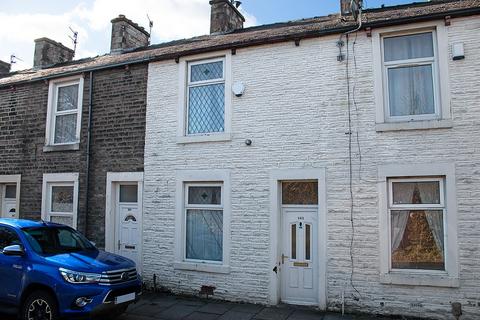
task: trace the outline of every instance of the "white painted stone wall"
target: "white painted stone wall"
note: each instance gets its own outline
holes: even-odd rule
[[[452,319],[450,302],[462,302],[465,319],[480,319],[480,26],[480,17],[454,19],[448,28],[449,44],[460,41],[465,44],[466,60],[449,62],[451,97],[454,127],[450,129],[377,133],[375,129],[375,112],[372,61],[372,39],[359,32],[355,48],[357,69],[350,62],[352,82],[355,86],[357,107],[352,109],[354,137],[358,134],[361,153],[361,164],[357,143],[354,138],[354,219],[356,228],[354,250],[354,282],[361,295],[359,302],[352,298],[353,290],[348,281],[350,274],[349,242],[351,236],[348,183],[348,138],[345,63],[336,62],[338,35],[302,41],[298,48],[293,42],[242,49],[232,56],[233,81],[243,81],[247,88],[242,98],[233,97],[232,140],[228,142],[197,143],[184,145],[176,143],[179,86],[178,82],[179,66],[174,60],[152,63],[149,68],[147,121],[145,154],[144,233],[144,278],[150,284],[155,273],[159,284],[176,292],[197,294],[202,285],[216,286],[215,297],[259,303],[269,303],[268,281],[273,268],[269,261],[269,171],[278,168],[327,168],[328,250],[327,285],[328,308],[339,310],[343,289],[347,310],[387,314],[397,314]],[[419,287],[384,285],[379,282],[379,221],[377,183],[377,165],[397,163],[428,163],[455,161],[458,210],[458,236],[460,271],[460,288]],[[175,173],[176,169],[230,169],[232,203],[231,226],[230,275],[174,270]],[[249,148],[243,143],[248,138],[254,142]],[[412,307],[412,302],[423,306]]]

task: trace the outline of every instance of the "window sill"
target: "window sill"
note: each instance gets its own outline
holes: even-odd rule
[[[217,134],[207,134],[203,135],[187,136],[181,136],[177,137],[177,144],[201,143],[206,142],[214,142],[231,141],[232,138],[230,133],[219,133]]]
[[[446,274],[416,274],[410,273],[392,272],[388,274],[380,274],[380,282],[383,284],[408,285],[413,286],[423,286],[442,287],[457,288],[460,286],[458,277],[451,277]]]
[[[79,147],[79,143],[72,143],[74,144],[56,145],[45,145],[43,148],[43,152],[47,152],[66,151],[74,151],[79,150],[80,146]]]
[[[444,119],[440,120],[424,120],[405,122],[396,122],[376,123],[376,131],[379,132],[397,131],[414,130],[440,129],[449,128],[453,128],[453,120],[449,119]]]
[[[229,274],[230,272],[230,267],[225,265],[220,265],[202,263],[180,262],[174,262],[174,269],[179,270],[197,271],[202,272],[214,273]]]

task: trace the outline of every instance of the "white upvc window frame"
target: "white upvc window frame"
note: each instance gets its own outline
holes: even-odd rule
[[[186,230],[187,218],[187,210],[210,210],[221,211],[223,217],[224,211],[223,205],[224,201],[224,189],[223,182],[210,182],[212,183],[204,182],[197,182],[193,183],[192,182],[188,183],[184,183],[185,192],[184,207],[184,224]],[[221,187],[221,201],[219,205],[212,205],[190,204],[188,203],[189,195],[189,187]],[[191,259],[187,258],[186,253],[186,246],[187,236],[185,232],[185,237],[183,237],[184,255],[183,259],[187,262],[198,263],[205,263],[222,265],[223,261],[207,260],[199,259]],[[223,260],[223,246],[222,248],[222,260]],[[222,224],[222,235],[223,233],[223,222]],[[223,245],[223,238],[222,243]]]
[[[73,228],[77,228],[79,185],[79,173],[51,173],[43,175],[42,194],[42,201],[41,216],[42,220],[49,221],[52,216],[72,217]],[[51,203],[52,187],[56,186],[73,186],[73,212],[57,212],[51,213]]]
[[[441,177],[410,177],[408,178],[389,178],[388,183],[389,207],[391,209],[397,210],[424,209],[440,209],[445,208],[445,204],[444,197],[445,193],[444,182],[445,179]],[[440,204],[393,204],[393,183],[400,183],[402,182],[439,182]]]
[[[451,113],[449,80],[448,65],[448,35],[443,21],[430,22],[376,29],[372,34],[374,77],[376,112],[376,131],[390,131],[444,128],[451,128],[453,124]],[[390,117],[388,83],[388,69],[398,67],[416,66],[417,65],[432,65],[432,71],[435,109],[435,113],[426,115],[396,116]],[[432,32],[434,53],[434,57],[414,59],[399,61],[384,62],[384,39],[392,37],[418,34]]]
[[[84,78],[82,75],[58,79],[50,80],[49,85],[48,104],[46,126],[46,136],[45,147],[66,147],[76,146],[78,148],[80,142],[81,124],[81,119],[83,103],[83,98]],[[76,132],[75,141],[64,143],[55,143],[55,130],[56,117],[62,115],[68,115],[70,114],[77,114]],[[59,88],[78,84],[78,89],[77,110],[57,111],[58,92]],[[44,150],[47,151],[54,151],[52,150]]]
[[[230,273],[230,219],[231,213],[230,174],[229,170],[178,170],[176,173],[176,206],[175,210],[176,214],[175,219],[175,257],[174,268],[178,270],[184,270],[226,274]],[[223,236],[222,261],[214,261],[186,259],[186,209],[199,208],[207,209],[214,207],[217,209],[223,209]],[[221,205],[187,205],[188,201],[188,186],[221,186]]]
[[[388,197],[389,201],[388,210],[388,214],[389,246],[391,249],[391,211],[431,210],[442,211],[444,231],[443,235],[444,243],[447,243],[446,230],[445,226],[447,225],[447,211],[445,205],[445,190],[444,186],[445,182],[445,177],[433,177],[429,178],[425,177],[411,177],[407,178],[387,178],[388,186]],[[438,182],[439,186],[440,204],[393,204],[393,184],[398,182]],[[394,271],[417,273],[437,274],[442,275],[446,272],[441,270],[417,269],[395,269],[392,265],[392,251],[389,249],[389,270]],[[447,258],[449,255],[446,245],[443,253],[444,257],[444,264],[447,265]]]
[[[387,122],[402,122],[409,121],[430,120],[439,119],[441,116],[439,93],[438,51],[437,46],[437,34],[435,29],[426,28],[428,29],[418,29],[414,31],[406,31],[390,34],[385,34],[381,36],[381,50],[383,73],[383,80],[385,116]],[[388,70],[403,67],[414,67],[416,66],[432,66],[432,79],[434,106],[435,111],[433,114],[398,116],[391,116],[390,103]],[[389,38],[419,34],[423,34],[424,33],[432,33],[433,57],[420,58],[404,60],[385,61],[384,58],[385,51],[384,46],[384,40]]]
[[[454,163],[434,163],[428,164],[383,165],[378,167],[379,216],[380,250],[380,283],[391,284],[421,286],[459,287],[458,245],[457,240],[457,212],[455,167]],[[444,256],[445,270],[393,269],[391,262],[391,210],[399,210],[413,208],[443,210],[444,228]],[[429,181],[440,181],[440,195],[443,199],[440,204],[393,205],[392,183],[404,181],[412,182]]]
[[[177,138],[177,143],[182,144],[201,142],[230,141],[231,139],[232,100],[231,85],[232,87],[232,79],[231,65],[232,57],[230,51],[219,52],[199,55],[181,58],[179,61],[179,82],[178,86],[179,90]],[[189,97],[189,91],[191,87],[217,84],[224,83],[225,87],[224,124],[224,132],[219,132],[192,134],[188,134],[188,119]],[[214,62],[223,60],[223,78],[203,81],[191,82],[191,66]]]

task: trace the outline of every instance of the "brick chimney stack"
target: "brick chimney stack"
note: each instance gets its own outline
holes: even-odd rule
[[[11,64],[5,62],[0,60],[0,78],[7,76],[10,72]]]
[[[244,17],[237,8],[240,3],[239,1],[223,0],[212,0],[209,2],[211,6],[211,21],[210,32],[211,34],[224,33],[230,32],[238,29],[242,29],[245,21]]]
[[[347,16],[351,14],[351,0],[340,0],[340,6],[341,16]]]
[[[43,37],[35,40],[35,47],[33,67],[37,69],[40,69],[51,66],[58,63],[67,62],[72,60],[74,55],[74,51],[72,49],[68,48],[60,43],[55,41],[48,38]]]
[[[111,53],[121,53],[135,48],[144,47],[149,45],[150,34],[142,27],[127,18],[123,15],[119,15],[118,17],[111,20],[112,25],[111,44]]]

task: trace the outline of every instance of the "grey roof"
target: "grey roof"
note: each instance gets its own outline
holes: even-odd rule
[[[84,72],[114,67],[120,65],[140,63],[178,58],[182,56],[227,49],[236,49],[259,45],[310,38],[330,34],[341,33],[354,28],[356,24],[352,19],[346,19],[337,14],[331,15],[241,29],[230,33],[199,36],[146,47],[120,54],[110,54],[63,63],[47,68],[38,70],[30,69],[11,73],[9,76],[0,79],[0,87],[20,83]],[[447,16],[455,17],[480,14],[480,0],[442,0],[430,2],[414,3],[405,5],[365,10],[363,17],[364,22],[363,27],[378,27],[406,23],[414,21],[424,21],[443,18]]]

